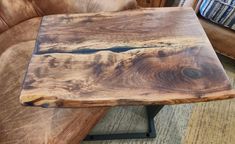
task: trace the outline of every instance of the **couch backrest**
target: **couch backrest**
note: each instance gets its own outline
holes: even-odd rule
[[[69,13],[86,13],[91,12],[112,11],[118,11],[126,9],[136,8],[137,6],[136,0],[0,0],[0,33],[21,22],[31,18],[46,15],[52,14]]]

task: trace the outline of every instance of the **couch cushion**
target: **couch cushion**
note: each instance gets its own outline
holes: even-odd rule
[[[136,8],[137,4],[136,5],[136,0],[0,0],[0,33],[6,30],[19,23],[34,17],[46,15],[50,14],[69,13],[85,13],[90,12],[111,11],[118,11],[126,9]]]
[[[235,0],[203,0],[203,1],[200,7],[200,14],[205,18],[211,20],[211,21],[219,24],[229,28],[235,30]]]
[[[37,17],[39,18],[34,18],[23,22],[2,33],[0,33],[0,55],[9,47],[13,45],[17,44],[21,42],[25,42],[31,40],[35,40],[36,38],[38,29],[40,24],[41,18]]]

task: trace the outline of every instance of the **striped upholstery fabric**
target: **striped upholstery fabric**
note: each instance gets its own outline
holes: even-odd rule
[[[179,0],[174,0],[176,4],[177,2],[179,6],[183,6],[186,1],[187,0],[183,0],[177,1]]]
[[[203,1],[200,7],[200,13],[203,17],[212,21],[219,24],[229,28],[235,30],[235,0],[203,0]]]

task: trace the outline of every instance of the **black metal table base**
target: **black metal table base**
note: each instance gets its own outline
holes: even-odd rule
[[[148,121],[148,130],[147,132],[137,133],[127,133],[109,134],[105,134],[91,135],[87,135],[87,137],[83,140],[85,141],[89,141],[106,140],[124,139],[136,139],[151,138],[155,138],[156,136],[156,131],[154,122],[154,118],[157,114],[163,107],[165,105],[149,105],[151,106],[146,106],[146,109]]]

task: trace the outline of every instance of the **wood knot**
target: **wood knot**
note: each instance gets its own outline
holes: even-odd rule
[[[200,70],[193,68],[184,68],[182,72],[183,74],[190,78],[194,79],[198,79],[202,77],[202,72]]]
[[[160,50],[158,52],[158,56],[161,57],[165,57],[166,55],[166,53],[164,51]]]

